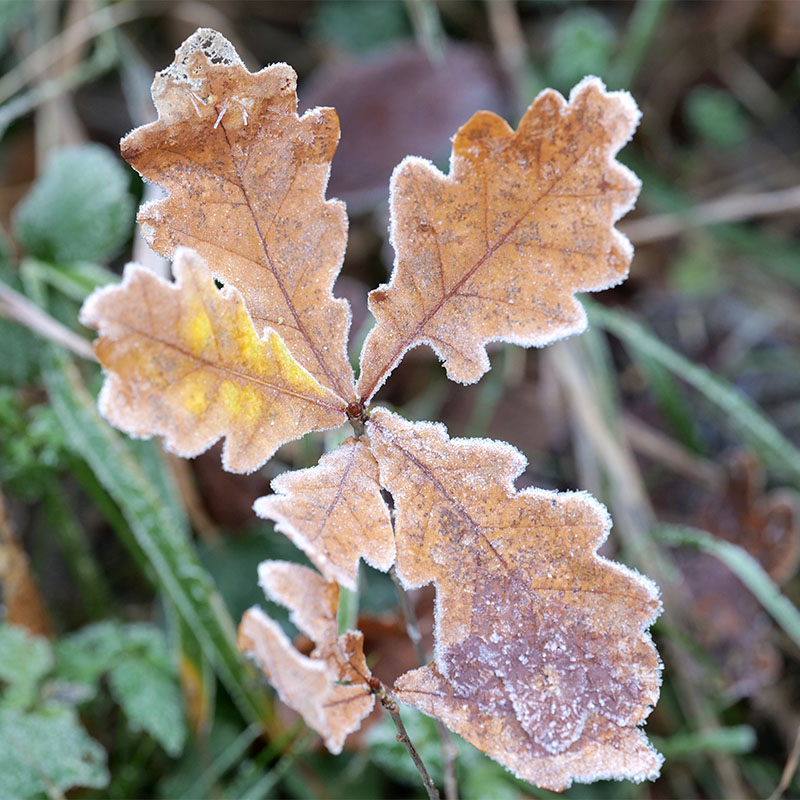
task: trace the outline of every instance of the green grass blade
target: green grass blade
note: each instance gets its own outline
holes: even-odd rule
[[[736,754],[751,752],[755,746],[757,739],[754,729],[748,725],[737,725],[728,727],[678,733],[668,738],[651,737],[653,745],[667,758],[695,757],[714,752],[724,752]]]
[[[727,419],[745,435],[752,445],[777,473],[792,479],[795,485],[800,485],[800,450],[783,435],[754,403],[732,386],[703,367],[692,362],[659,340],[637,321],[625,313],[601,307],[584,299],[590,321],[619,337],[627,346],[639,350],[691,385],[724,413],[723,419]]]
[[[72,445],[88,463],[98,480],[119,506],[140,547],[154,571],[160,587],[198,638],[199,643],[245,718],[251,721],[264,720],[270,716],[271,700],[249,677],[249,671],[236,648],[234,625],[212,580],[201,564],[190,541],[185,519],[177,517],[173,507],[167,504],[137,460],[127,442],[102,419],[73,362],[55,347],[49,347],[43,367],[43,377],[54,409],[69,435]]]
[[[667,544],[677,546],[692,546],[716,557],[730,569],[750,591],[790,638],[800,647],[800,611],[781,592],[763,568],[752,556],[739,546],[717,538],[704,531],[685,526],[665,525],[656,529],[656,535],[659,540]]]

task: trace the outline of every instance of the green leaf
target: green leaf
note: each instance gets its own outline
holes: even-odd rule
[[[43,376],[53,407],[69,436],[71,445],[89,465],[97,479],[119,506],[139,547],[152,567],[160,587],[197,637],[200,646],[246,719],[250,721],[270,719],[273,705],[270,696],[251,682],[252,669],[245,664],[236,646],[234,624],[208,573],[203,567],[189,538],[186,520],[175,516],[173,504],[166,503],[134,455],[128,443],[102,420],[74,364],[55,347],[47,347]]]
[[[743,110],[732,95],[727,91],[710,86],[696,86],[689,94],[686,100],[685,111],[690,127],[711,146],[722,149],[731,149],[743,145],[749,133],[749,121]]]
[[[104,147],[93,144],[62,149],[53,155],[44,173],[35,183],[31,191],[17,208],[14,217],[16,236],[30,254],[48,261],[63,263],[81,260],[104,261],[116,254],[130,235],[134,219],[134,199],[128,190],[129,174],[117,157]]]
[[[65,637],[56,644],[56,655],[57,671],[60,676],[68,680],[84,684],[95,688],[102,675],[109,671],[121,656],[124,646],[123,631],[120,625],[111,621],[104,621],[84,628],[78,632]]]
[[[170,756],[178,756],[182,751],[186,736],[186,725],[181,696],[174,671],[165,670],[164,665],[145,657],[126,657],[111,670],[109,677],[112,694],[122,708],[133,730],[142,730],[153,736]]]
[[[313,26],[315,35],[324,41],[331,42],[347,51],[358,54],[381,48],[399,39],[408,38],[411,33],[411,26],[401,3],[382,2],[376,3],[369,0],[328,0],[317,5],[317,11]],[[358,19],[358,24],[353,24],[354,19]]]
[[[31,635],[23,629],[2,623],[0,627],[0,684],[3,688],[0,698],[0,708],[26,709],[30,707],[36,698],[39,681],[51,670],[53,663],[53,657],[49,643],[45,638]]]
[[[547,71],[555,87],[566,91],[576,84],[586,75],[605,75],[608,71],[610,60],[616,45],[616,32],[604,14],[590,8],[584,7],[565,11],[559,18],[550,37],[550,55]]]
[[[109,777],[104,749],[82,729],[73,711],[64,707],[55,707],[46,713],[27,714],[13,710],[0,710],[0,798],[26,798],[46,793],[52,796],[55,788],[59,794],[74,787],[104,788],[108,783]]]

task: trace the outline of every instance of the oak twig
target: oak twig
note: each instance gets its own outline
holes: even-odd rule
[[[405,620],[407,633],[414,647],[420,667],[426,665],[428,660],[422,641],[422,636],[416,614],[393,566],[389,573],[397,589],[401,608]],[[458,792],[455,766],[458,753],[450,732],[438,718],[436,721],[442,747],[444,788],[446,800],[458,800]]]
[[[411,757],[413,762],[419,773],[428,794],[430,800],[439,800],[440,795],[429,773],[409,737],[399,712],[399,708],[396,700],[379,679],[371,676],[368,680],[369,688],[389,714],[397,729],[397,741],[403,744]]]

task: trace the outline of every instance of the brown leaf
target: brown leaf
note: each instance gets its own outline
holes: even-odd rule
[[[324,456],[318,465],[309,469],[285,473],[273,480],[272,487],[276,494],[259,498],[253,508],[260,517],[275,520],[277,529],[300,547],[327,579],[355,590],[359,559],[363,558],[376,568],[386,572],[394,563],[395,553],[393,532],[388,510],[380,494],[377,465],[365,438],[357,440],[349,438],[335,451]]]
[[[31,634],[49,637],[53,635],[53,627],[49,612],[34,577],[29,560],[13,529],[4,497],[0,490],[0,608],[3,613],[3,621],[26,630]]]
[[[374,697],[365,686],[370,674],[363,655],[363,635],[359,632],[349,631],[341,636],[337,636],[338,585],[327,583],[319,574],[308,568],[287,562],[265,561],[259,567],[260,582],[268,597],[290,609],[292,622],[315,642],[316,646],[310,657],[302,655],[293,647],[280,627],[256,606],[245,613],[239,628],[239,649],[251,655],[285,703],[302,715],[307,724],[320,734],[331,753],[339,753],[348,734],[357,729],[374,706]]]
[[[407,350],[427,342],[445,363],[449,379],[472,384],[490,368],[485,343],[498,340],[540,346],[585,328],[585,313],[573,295],[579,291],[595,291],[616,284],[625,277],[633,251],[627,239],[614,229],[612,224],[630,208],[638,193],[639,180],[612,157],[632,134],[640,114],[628,93],[606,93],[600,80],[590,77],[574,88],[569,104],[553,90],[542,92],[525,114],[516,132],[491,112],[479,112],[456,133],[448,177],[419,158],[406,158],[394,171],[391,193],[391,239],[397,255],[391,282],[370,293],[369,305],[378,322],[365,341],[357,390],[362,398],[370,398]]]
[[[440,63],[433,63],[427,53],[412,42],[377,51],[356,59],[342,58],[341,54],[322,63],[311,78],[300,86],[300,105],[306,109],[321,105],[334,105],[341,122],[342,138],[332,167],[329,191],[346,201],[350,214],[373,210],[387,201],[389,180],[396,164],[409,153],[437,161],[447,156],[453,131],[478,108],[500,111],[506,100],[496,66],[482,47],[447,41]]]
[[[127,265],[122,285],[100,289],[88,298],[81,312],[81,322],[101,331],[94,350],[108,372],[99,403],[102,412],[113,425],[136,436],[163,435],[168,448],[187,458],[203,451],[224,435],[226,439],[222,463],[231,471],[250,472],[265,462],[281,444],[311,431],[337,426],[346,419],[342,400],[325,388],[292,357],[279,335],[272,331],[259,338],[238,291],[229,286],[219,291],[202,259],[189,249],[179,248],[173,266],[176,282],[170,284],[138,265]]]
[[[586,781],[607,777],[641,779],[656,775],[661,762],[638,727],[658,697],[659,660],[646,629],[660,610],[656,589],[647,579],[596,554],[611,525],[604,507],[584,493],[558,493],[533,489],[516,492],[512,483],[526,465],[523,456],[509,445],[485,440],[449,440],[442,425],[411,423],[378,408],[368,423],[371,445],[380,467],[381,483],[393,493],[396,506],[397,571],[406,586],[415,587],[434,581],[438,590],[435,663],[403,676],[396,685],[397,698],[441,719],[464,738],[539,786],[560,790],[575,780]]]
[[[800,514],[797,494],[786,488],[765,492],[765,480],[762,466],[756,455],[749,451],[738,451],[727,459],[725,482],[719,493],[711,496],[697,515],[696,524],[720,537],[743,547],[757,560],[777,583],[784,583],[796,573],[800,559]]]
[[[682,589],[688,609],[692,630],[703,650],[703,654],[687,652],[681,654],[681,663],[675,665],[694,682],[713,694],[722,691],[730,701],[757,695],[767,687],[774,685],[781,673],[781,656],[776,647],[774,625],[762,606],[727,566],[710,554],[687,549],[676,552],[673,557],[683,579]],[[710,669],[710,662],[718,667],[718,672]]]
[[[276,64],[253,74],[245,68],[229,41],[213,30],[200,29],[179,47],[172,65],[156,75],[151,91],[160,119],[134,131],[121,142],[122,155],[147,179],[168,189],[170,197],[147,205],[138,214],[144,237],[157,252],[170,256],[178,245],[192,246],[211,263],[216,277],[239,288],[258,330],[266,325],[279,332],[296,359],[324,385],[348,401],[354,400],[352,371],[345,351],[350,318],[347,301],[333,298],[331,290],[343,260],[348,224],[343,203],[324,199],[331,160],[339,138],[339,122],[332,108],[313,109],[299,118],[296,113],[296,74],[287,64]]]

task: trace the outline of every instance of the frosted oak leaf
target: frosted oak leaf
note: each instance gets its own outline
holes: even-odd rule
[[[201,257],[187,248],[177,250],[174,265],[175,283],[169,283],[140,266],[128,264],[122,285],[99,289],[86,300],[81,312],[81,322],[101,332],[93,347],[107,374],[99,402],[103,415],[117,427],[135,436],[162,435],[168,447],[183,457],[198,455],[221,437],[226,437],[222,463],[231,471],[250,472],[264,463],[280,445],[312,431],[340,425],[346,418],[343,401],[323,386],[294,359],[279,336],[271,330],[259,337],[239,292],[229,286],[220,291]]]
[[[380,493],[378,468],[365,436],[358,440],[350,438],[334,451],[324,456],[316,467],[281,474],[271,483],[275,494],[259,498],[253,508],[259,516],[274,520],[278,531],[283,533],[304,551],[325,577],[355,591],[359,561],[361,557],[380,570],[387,571],[395,561],[394,535],[388,509]]]
[[[378,408],[367,424],[372,448],[380,467],[381,482],[395,497],[397,573],[409,589],[435,581],[437,594],[436,643],[434,663],[400,677],[394,687],[397,698],[438,718],[476,746],[536,785],[560,791],[574,780],[586,782],[608,776],[639,780],[656,775],[661,761],[637,726],[645,719],[658,696],[660,663],[647,629],[660,609],[656,588],[646,578],[596,555],[611,526],[605,509],[587,494],[514,489],[513,480],[524,469],[525,459],[512,446],[487,440],[449,439],[442,425],[411,423]]]
[[[347,301],[332,296],[332,287],[342,265],[347,235],[347,220],[344,204],[324,197],[332,157],[339,139],[339,122],[333,108],[317,108],[297,117],[296,74],[287,64],[275,64],[253,74],[246,69],[230,43],[216,31],[201,28],[178,48],[172,65],[156,75],[151,91],[160,118],[135,130],[121,141],[121,155],[145,177],[167,189],[170,196],[142,207],[138,217],[144,237],[156,251],[169,257],[178,245],[191,246],[206,259],[219,279],[238,288],[256,325],[277,330],[296,359],[324,385],[349,402],[354,399],[353,376],[345,351],[351,315]]]
[[[294,648],[280,627],[259,608],[253,607],[245,613],[239,628],[238,648],[252,656],[286,704],[300,713],[308,725],[319,733],[332,753],[339,753],[348,734],[360,727],[361,721],[374,707],[375,698],[365,686],[371,675],[363,655],[363,635],[355,630],[337,636],[338,585],[328,582],[311,569],[287,562],[265,561],[259,567],[260,582],[268,597],[290,609],[292,622],[315,642],[315,648],[308,658]]]
[[[465,383],[475,382],[490,368],[484,345],[497,340],[540,346],[585,328],[585,313],[573,293],[599,290],[619,283],[626,275],[633,252],[629,241],[612,226],[631,207],[639,191],[639,179],[612,158],[637,127],[639,112],[629,93],[607,92],[598,78],[587,78],[573,89],[569,103],[553,89],[542,92],[524,115],[516,132],[494,113],[479,111],[455,134],[449,175],[444,175],[426,160],[408,157],[394,171],[391,188],[391,238],[396,255],[391,281],[370,293],[369,306],[378,321],[365,342],[357,390],[362,398],[369,399],[408,349],[427,342],[445,363],[448,378]]]

